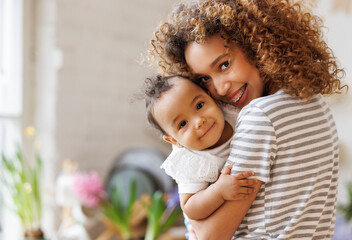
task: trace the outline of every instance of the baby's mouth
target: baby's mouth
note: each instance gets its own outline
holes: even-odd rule
[[[230,95],[229,99],[231,103],[235,103],[239,101],[243,95],[246,89],[247,85],[247,82],[245,85],[238,90],[231,96]]]
[[[201,137],[203,137],[214,127],[215,123],[213,123],[203,134]]]

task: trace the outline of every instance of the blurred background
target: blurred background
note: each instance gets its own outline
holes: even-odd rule
[[[145,115],[144,101],[135,100],[145,78],[152,74],[151,70],[141,62],[142,54],[146,53],[154,29],[168,13],[175,2],[171,0],[100,0],[0,0],[0,152],[13,153],[16,142],[20,142],[24,150],[30,148],[22,138],[22,130],[28,126],[34,126],[40,147],[40,151],[43,161],[43,187],[45,194],[43,202],[43,228],[49,239],[54,239],[61,220],[60,211],[56,203],[56,195],[57,179],[63,168],[63,162],[68,159],[73,160],[81,171],[95,170],[105,181],[111,171],[117,158],[128,151],[135,149],[149,149],[165,156],[171,151],[171,147],[162,141],[156,132],[148,126]],[[323,19],[326,26],[325,35],[341,66],[345,68],[346,74],[343,81],[352,87],[352,0],[317,0],[308,2]],[[345,203],[349,201],[347,185],[352,179],[350,172],[352,168],[352,95],[351,90],[346,94],[327,98],[333,112],[339,133],[341,158],[338,202]],[[19,239],[19,222],[15,217],[2,208],[0,224],[2,233],[0,239]]]

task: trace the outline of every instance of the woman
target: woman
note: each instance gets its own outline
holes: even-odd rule
[[[332,238],[334,226],[338,170],[338,137],[331,113],[321,95],[339,93],[342,88],[340,81],[343,71],[337,67],[334,56],[323,39],[320,29],[322,25],[319,18],[303,11],[301,7],[288,1],[266,0],[238,1],[220,0],[206,0],[181,4],[176,7],[169,20],[162,23],[155,33],[155,37],[152,41],[151,55],[157,60],[161,70],[165,74],[183,73],[189,75],[205,87],[214,98],[241,108],[237,123],[228,164],[234,164],[232,173],[253,170],[260,181],[256,186],[254,193],[246,200],[225,202],[212,216],[200,221],[191,221],[198,239],[230,239],[233,235],[237,239],[299,239]]]

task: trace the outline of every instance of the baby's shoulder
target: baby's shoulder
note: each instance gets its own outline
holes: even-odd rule
[[[193,151],[186,148],[180,148],[174,147],[171,153],[166,159],[161,166],[169,176],[170,176],[178,182],[203,181],[215,181],[217,177],[217,165],[216,163],[217,159],[212,155],[202,151]],[[214,172],[214,174],[210,173]]]

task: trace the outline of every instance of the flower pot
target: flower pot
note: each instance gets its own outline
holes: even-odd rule
[[[25,237],[24,240],[47,240],[43,237],[35,238],[29,237]]]
[[[24,234],[24,240],[45,240],[44,235],[41,229],[39,228],[40,229],[32,230],[26,230]]]

